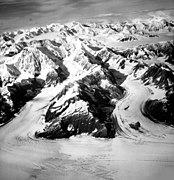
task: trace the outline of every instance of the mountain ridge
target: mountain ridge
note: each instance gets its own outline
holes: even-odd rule
[[[115,46],[119,43],[137,42],[143,39],[160,38],[165,31],[172,35],[174,26],[172,20],[161,18],[152,18],[154,19],[135,22],[123,22],[115,24],[95,23],[84,23],[74,22],[63,25],[59,24],[52,24],[44,27],[36,28],[29,30],[21,30],[14,32],[7,32],[2,34],[0,38],[1,50],[0,52],[2,61],[1,67],[1,79],[2,83],[1,100],[3,109],[1,111],[2,116],[5,117],[7,112],[11,112],[12,116],[14,115],[14,109],[18,109],[21,105],[15,107],[17,101],[25,101],[21,104],[24,104],[31,98],[35,97],[44,86],[56,86],[70,80],[78,87],[75,91],[76,97],[70,94],[68,98],[63,97],[61,106],[53,107],[57,103],[55,99],[51,101],[47,111],[45,122],[49,119],[50,125],[46,125],[46,129],[41,132],[36,132],[36,137],[57,138],[67,137],[85,132],[92,134],[97,137],[115,137],[117,126],[113,118],[113,114],[115,106],[113,102],[119,101],[120,98],[124,96],[125,90],[122,85],[128,76],[132,76],[146,85],[156,86],[158,88],[166,89],[174,83],[173,72],[174,44],[173,40],[161,42],[139,45],[132,47]],[[86,107],[85,114],[81,113],[82,118],[75,116],[78,120],[77,122],[71,117],[67,116],[69,105],[75,111],[74,103],[78,106]],[[70,93],[73,86],[67,89],[65,85],[65,92]],[[23,93],[23,97],[18,97],[19,88]],[[87,130],[82,126],[85,122]],[[79,120],[85,118],[84,123]],[[112,46],[108,45],[106,38]],[[8,90],[5,93],[4,89]]]

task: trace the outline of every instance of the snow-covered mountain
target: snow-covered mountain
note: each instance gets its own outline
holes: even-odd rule
[[[124,83],[127,78],[131,78],[150,88],[161,89],[166,95],[159,100],[148,100],[144,105],[142,110],[144,115],[156,119],[156,121],[162,121],[155,113],[164,110],[167,115],[164,121],[169,124],[174,124],[172,109],[173,104],[174,68],[174,22],[172,18],[156,17],[147,20],[139,19],[128,22],[121,22],[116,24],[106,23],[83,23],[75,22],[64,24],[53,24],[43,27],[33,28],[29,30],[21,30],[13,32],[5,32],[0,37],[0,75],[1,97],[0,122],[5,123],[29,100],[36,96],[42,89],[51,86],[55,86],[57,94],[50,102],[45,111],[45,117],[43,121],[45,127],[41,130],[35,132],[36,137],[43,137],[51,139],[58,138],[64,138],[83,133],[87,133],[97,137],[105,137],[112,138],[122,131],[121,126],[117,120],[117,114],[113,112],[117,105],[117,102],[127,94],[128,90]]]

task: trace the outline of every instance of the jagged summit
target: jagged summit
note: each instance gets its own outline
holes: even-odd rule
[[[147,83],[152,83],[157,86],[161,88],[167,89],[169,87],[174,84],[174,73],[167,65],[163,64],[158,64],[160,65],[155,64],[153,65],[151,65],[146,72],[142,75],[141,79],[142,79],[144,83],[149,84]]]
[[[130,77],[134,78],[145,86],[150,85],[156,88],[166,89],[173,85],[174,81],[173,67],[174,49],[174,41],[171,39],[174,26],[172,19],[154,18],[153,19],[134,21],[130,22],[108,23],[84,23],[74,22],[63,24],[52,24],[47,26],[12,32],[5,32],[0,37],[0,55],[1,97],[1,123],[8,121],[26,102],[34,97],[44,88],[51,86],[60,87],[57,91],[57,95],[51,100],[46,110],[44,122],[45,128],[35,133],[36,137],[43,137],[51,139],[58,138],[64,138],[83,133],[86,133],[96,137],[114,138],[116,134],[123,132],[121,128],[121,122],[117,122],[117,114],[115,114],[116,103],[126,94],[127,90],[124,86],[124,82]],[[169,34],[164,37],[164,32]],[[10,116],[6,116],[7,112]]]

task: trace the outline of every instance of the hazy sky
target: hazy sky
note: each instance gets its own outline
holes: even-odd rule
[[[121,14],[122,16],[129,15],[135,12],[143,12],[145,9],[150,11],[158,9],[169,9],[174,8],[174,0],[0,0],[0,32],[7,30],[15,29],[17,28],[24,27],[41,25],[59,21],[74,20],[82,18],[86,18],[95,16],[101,14],[106,14],[110,13]]]

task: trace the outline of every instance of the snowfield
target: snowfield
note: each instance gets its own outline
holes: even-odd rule
[[[56,23],[46,26],[29,29],[23,29],[12,32],[4,32],[0,37],[0,126],[0,180],[31,180],[36,179],[40,180],[71,179],[100,180],[104,179],[133,180],[172,180],[174,176],[174,115],[172,110],[173,106],[174,88],[174,31],[173,10],[162,13],[158,11],[149,15],[148,19],[138,18],[131,21],[112,23],[107,21],[101,22],[88,22],[84,23],[74,22],[62,24]]]

